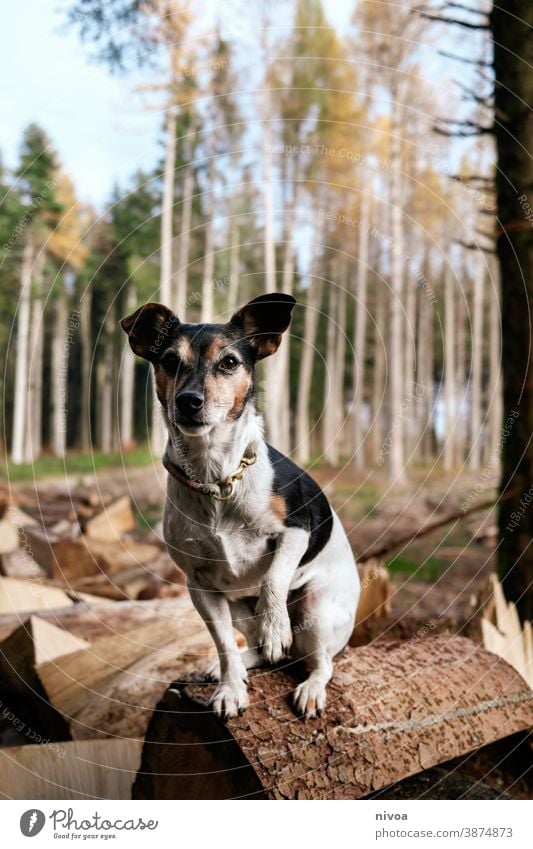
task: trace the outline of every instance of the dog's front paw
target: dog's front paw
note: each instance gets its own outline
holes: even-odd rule
[[[320,716],[325,707],[326,701],[326,687],[322,682],[313,680],[311,676],[295,689],[293,697],[293,702],[295,710],[302,718],[308,719]]]
[[[240,678],[237,678],[230,681],[223,681],[217,687],[211,702],[214,712],[226,720],[243,714],[249,703],[246,681]]]
[[[292,633],[290,621],[287,611],[273,611],[268,608],[260,614],[258,623],[257,638],[258,644],[262,649],[263,659],[270,664],[275,664],[284,658],[289,652],[292,642]]]

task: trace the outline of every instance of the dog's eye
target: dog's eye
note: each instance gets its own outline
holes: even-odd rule
[[[239,361],[235,356],[231,355],[227,355],[220,361],[219,365],[222,370],[227,372],[232,371],[239,365]]]
[[[165,354],[161,361],[161,364],[167,373],[174,375],[178,370],[180,366],[180,358],[174,353],[170,352]]]

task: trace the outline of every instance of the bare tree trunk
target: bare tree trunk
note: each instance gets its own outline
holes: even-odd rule
[[[467,292],[463,289],[463,299],[458,301],[458,305],[456,318],[457,324],[456,371],[457,417],[454,464],[459,468],[464,464],[466,452],[467,406],[467,396],[465,383],[466,367],[466,348],[467,344],[466,327],[466,315],[465,302],[467,303]]]
[[[182,211],[178,249],[178,266],[176,274],[176,287],[175,306],[176,312],[181,321],[186,321],[188,268],[189,261],[194,181],[194,173],[191,150],[188,154],[191,158],[184,169]]]
[[[489,397],[488,401],[489,435],[485,460],[493,472],[498,473],[500,469],[501,453],[500,444],[502,429],[503,405],[501,370],[501,337],[500,314],[500,290],[499,267],[497,261],[493,259],[491,266],[492,285],[490,291],[489,340]]]
[[[469,469],[474,470],[479,469],[481,461],[482,433],[482,379],[483,357],[483,305],[485,274],[485,257],[482,251],[478,250],[476,256],[476,266],[474,283],[472,344],[471,382],[470,435]]]
[[[91,334],[91,311],[92,291],[88,285],[83,292],[80,299],[80,334],[81,356],[81,446],[83,451],[90,451],[91,414],[91,359],[92,355]]]
[[[411,404],[416,404],[415,397],[416,337],[417,305],[418,299],[418,288],[414,279],[410,279],[406,282],[405,303],[406,322],[405,327],[404,358],[404,397]],[[413,413],[406,419],[405,434],[404,432],[405,442],[404,448],[407,459],[409,460],[412,452],[418,429],[418,410],[413,406]]]
[[[43,401],[42,392],[43,370],[44,328],[44,315],[45,305],[43,291],[42,292],[45,255],[42,249],[35,260],[33,279],[35,290],[32,301],[30,322],[31,332],[31,343],[29,351],[27,409],[26,424],[25,462],[32,462],[40,456],[42,448],[42,407]]]
[[[367,307],[368,272],[369,243],[370,201],[369,195],[363,192],[361,198],[356,291],[355,295],[354,348],[353,375],[353,405],[352,409],[353,429],[353,454],[355,468],[359,471],[364,470],[365,462],[362,419],[364,399],[366,349]]]
[[[67,420],[68,351],[67,334],[68,315],[66,297],[63,280],[61,280],[59,293],[55,306],[55,314],[54,333],[52,343],[52,396],[53,400],[52,423],[52,449],[55,456],[64,457],[66,450]]]
[[[239,293],[240,261],[240,232],[238,218],[234,212],[231,221],[231,227],[230,268],[230,275],[228,291],[228,309],[231,316],[237,308]]]
[[[205,323],[213,322],[214,308],[214,210],[215,200],[213,196],[214,173],[212,167],[209,168],[209,186],[208,217],[205,226],[205,236],[202,290],[201,313],[201,321]]]
[[[29,339],[31,299],[31,278],[34,254],[33,241],[33,235],[29,228],[26,233],[21,270],[21,285],[17,319],[16,354],[15,371],[13,425],[11,453],[12,462],[16,464],[23,463],[25,458],[25,444],[27,400],[28,389],[27,384],[28,379]]]
[[[455,383],[456,373],[455,353],[456,349],[455,330],[454,275],[450,256],[445,257],[444,276],[445,302],[444,347],[444,359],[445,422],[444,445],[444,471],[451,471],[454,465],[456,454],[455,446],[457,421],[457,396]]]
[[[311,443],[309,409],[314,357],[316,339],[323,289],[323,280],[317,276],[317,271],[319,248],[315,241],[313,259],[310,277],[304,323],[304,337],[302,343],[297,401],[296,424],[296,455],[299,461],[305,463],[309,461],[311,453]]]
[[[349,285],[349,276],[350,268],[346,259],[341,257],[341,266],[342,270],[338,295],[338,327],[336,343],[335,369],[334,376],[336,384],[335,394],[336,400],[335,421],[336,419],[335,438],[337,459],[339,463],[341,453],[345,450],[344,440],[345,424],[345,371],[346,349],[347,337],[346,333],[347,317],[347,289]]]
[[[491,7],[490,24],[493,36],[495,83],[494,90],[495,112],[499,119],[494,124],[498,158],[496,172],[498,231],[497,247],[501,279],[503,384],[504,388],[504,420],[512,415],[514,422],[506,441],[502,465],[501,493],[513,496],[502,500],[500,510],[499,572],[507,598],[516,603],[522,619],[533,619],[533,511],[530,504],[524,512],[524,497],[530,497],[533,474],[533,358],[528,355],[532,346],[531,307],[533,299],[533,228],[531,224],[533,173],[533,136],[531,124],[531,112],[533,101],[533,4],[528,0],[499,0]]]
[[[101,451],[108,453],[113,449],[113,388],[114,384],[113,373],[113,337],[114,323],[113,308],[109,307],[105,322],[103,351],[102,356],[97,368],[97,378],[99,403],[98,407],[99,417],[99,438]]]
[[[393,107],[390,158],[391,172],[390,185],[391,221],[392,225],[391,266],[390,332],[389,347],[389,431],[388,474],[390,479],[401,484],[405,479],[404,435],[405,429],[401,411],[403,399],[404,377],[404,348],[405,328],[403,318],[404,276],[404,247],[402,189],[402,130],[400,110],[393,97]]]
[[[166,134],[165,157],[163,176],[163,190],[161,212],[160,282],[159,287],[159,300],[166,305],[172,305],[172,258],[173,236],[173,216],[175,185],[176,151],[177,111],[171,106],[167,109],[166,124]],[[152,415],[152,430],[151,437],[152,447],[155,453],[162,453],[167,439],[163,422],[159,415],[158,404],[154,383],[152,395],[153,410]]]
[[[290,336],[288,333],[271,365],[270,377],[276,390],[270,402],[274,404],[271,417],[271,438],[278,449],[284,453],[289,453],[291,446],[290,421]],[[287,294],[293,294],[294,282],[295,247],[294,240],[296,226],[297,190],[295,190],[286,213],[285,248],[283,266],[282,291]]]
[[[373,352],[372,408],[372,450],[374,458],[378,457],[383,445],[383,409],[385,394],[385,370],[386,366],[385,349],[387,335],[386,328],[386,293],[383,286],[378,286],[376,290],[376,307]]]
[[[133,445],[134,439],[133,427],[134,405],[135,361],[131,354],[131,350],[126,336],[123,342],[121,366],[120,371],[121,376],[120,419],[120,443],[122,448],[127,449]],[[134,285],[130,282],[128,286],[126,302],[126,314],[133,312],[137,300]]]
[[[268,39],[268,30],[264,24],[262,28],[262,45],[265,58],[265,74],[262,121],[263,196],[264,218],[264,251],[265,273],[265,293],[276,291],[276,251],[274,232],[273,181],[271,115],[272,111],[268,77],[269,60]],[[265,386],[266,392],[265,421],[268,438],[276,443],[279,437],[278,430],[279,419],[277,413],[279,405],[276,401],[278,389],[276,385],[276,368],[275,361],[271,358],[265,361]]]
[[[338,305],[339,297],[337,284],[333,281],[329,281],[327,317],[324,389],[324,398],[322,412],[322,451],[324,459],[332,465],[336,465],[338,461],[338,444],[336,439],[338,398],[336,396],[336,389],[338,384],[335,378],[337,360],[336,353],[336,343],[338,332]]]

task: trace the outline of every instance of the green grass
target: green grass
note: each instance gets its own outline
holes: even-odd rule
[[[402,574],[415,575],[416,579],[422,581],[433,582],[437,580],[446,564],[441,558],[429,556],[423,563],[420,561],[416,562],[405,556],[400,555],[390,560],[387,564],[391,574]]]
[[[42,457],[31,464],[15,465],[5,459],[1,468],[0,477],[2,481],[18,482],[51,477],[58,477],[76,474],[90,474],[94,472],[112,468],[143,466],[149,465],[154,461],[148,445],[144,444],[128,452],[113,452],[109,453],[95,452],[89,454],[73,452],[69,453],[64,459],[48,456]]]

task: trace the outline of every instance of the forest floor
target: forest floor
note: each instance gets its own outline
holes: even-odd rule
[[[480,640],[479,619],[476,613],[490,574],[496,567],[497,538],[495,533],[496,509],[488,507],[470,513],[416,539],[409,539],[423,526],[441,521],[468,508],[485,504],[496,498],[497,480],[482,473],[445,474],[439,470],[412,469],[403,486],[391,486],[383,475],[371,471],[363,477],[348,467],[334,469],[317,464],[310,471],[326,492],[339,515],[349,536],[356,557],[362,564],[374,548],[392,544],[384,559],[390,574],[392,610],[385,619],[363,634],[360,643],[375,639],[411,639],[423,626],[465,635]],[[158,460],[152,460],[144,448],[119,457],[95,457],[93,462],[70,460],[62,470],[46,463],[36,466],[36,476],[25,473],[7,481],[12,491],[35,498],[36,492],[85,489],[114,499],[129,493],[135,513],[137,539],[153,541],[153,531],[159,534],[166,487],[166,473]],[[475,751],[461,761],[442,765],[438,777],[429,772],[413,779],[413,788],[407,783],[391,789],[392,798],[401,798],[402,792],[422,797],[428,788],[443,784],[443,793],[458,794],[463,798],[483,798],[482,792],[493,793],[492,799],[507,791],[514,798],[530,798],[531,785],[527,774],[532,751],[526,739],[520,736]],[[465,787],[446,787],[449,781],[466,781]],[[392,545],[396,540],[406,539],[402,545]]]
[[[392,486],[381,473],[370,472],[363,476],[356,474],[351,467],[333,469],[316,464],[310,471],[326,492],[347,530],[356,558],[363,560],[371,550],[415,533],[423,525],[437,522],[463,509],[495,499],[497,479],[462,471],[457,475],[445,474],[437,469],[430,472],[421,468],[410,471],[407,482],[401,486]],[[393,548],[385,558],[391,576],[393,588],[392,606],[395,616],[436,617],[464,621],[468,618],[473,599],[486,584],[488,575],[496,569],[496,509],[485,508],[454,521],[420,538]],[[151,460],[147,449],[141,448],[127,454],[85,459],[80,466],[75,457],[57,467],[46,463],[37,465],[35,478],[25,472],[9,482],[14,490],[29,492],[48,483],[67,489],[88,486],[114,498],[129,493],[133,503],[140,531],[152,529],[160,520],[165,496],[166,474],[158,460]]]

